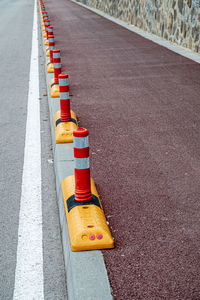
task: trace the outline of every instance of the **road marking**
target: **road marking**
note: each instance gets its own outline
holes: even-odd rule
[[[24,161],[22,180],[22,186],[19,219],[17,258],[15,277],[15,284],[13,298],[15,300],[44,300],[43,275],[43,265],[42,230],[42,215],[41,192],[41,152],[40,129],[40,113],[39,90],[38,54],[38,36],[37,13],[37,2],[35,0],[34,5],[34,14],[32,36],[32,48],[30,66],[29,85],[29,89],[27,111],[26,136],[25,138]]]

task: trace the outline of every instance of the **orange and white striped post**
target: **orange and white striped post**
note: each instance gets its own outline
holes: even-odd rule
[[[56,98],[58,98],[60,96],[59,91],[59,78],[58,78],[61,72],[61,67],[60,54],[60,50],[58,49],[54,49],[53,52],[53,56],[54,74],[54,79],[53,77],[50,81],[50,93],[51,97]]]
[[[64,73],[63,73],[58,76],[59,83],[60,99],[60,113],[61,121],[63,122],[70,121],[71,119],[70,105],[69,92],[69,82],[68,75]]]
[[[50,59],[47,63],[47,71],[48,73],[52,73],[54,72],[53,59],[54,42],[54,37],[53,35],[49,35],[48,37],[49,45],[49,53]],[[47,54],[46,52],[46,56],[48,56]]]
[[[54,72],[54,84],[59,84],[59,80],[58,78],[61,72],[61,65],[60,54],[60,50],[58,49],[54,49],[53,52],[53,56]]]
[[[75,200],[83,202],[84,201],[88,201],[92,200],[91,187],[90,175],[89,154],[89,134],[87,129],[83,128],[77,128],[77,129],[73,131],[74,150],[75,168]]]
[[[50,27],[50,23],[49,19],[47,19],[44,21],[45,27],[45,32],[43,33],[43,37],[47,37],[47,29],[49,25]]]
[[[59,84],[59,88],[60,106],[60,110],[56,112],[54,117],[55,125],[55,133],[56,143],[72,143],[73,141],[73,132],[78,126],[78,124],[77,119],[75,114],[70,108],[69,86],[69,79],[67,74],[63,73],[62,73],[58,76]],[[54,85],[52,89],[53,91],[53,88],[57,86],[58,85]]]

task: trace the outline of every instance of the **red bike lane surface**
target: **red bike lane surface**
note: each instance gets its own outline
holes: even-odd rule
[[[79,125],[88,128],[90,136],[91,171],[101,198],[106,216],[115,240],[115,249],[103,251],[111,285],[115,299],[143,299],[195,300],[200,299],[200,148],[200,83],[199,85],[200,69],[199,65],[109,21],[67,0],[47,0],[45,4],[54,31],[56,48],[61,50],[62,71],[68,73],[70,77],[71,106],[81,120]]]

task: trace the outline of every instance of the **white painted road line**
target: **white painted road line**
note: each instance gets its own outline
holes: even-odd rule
[[[43,265],[43,255],[42,232],[42,216],[41,193],[41,152],[40,129],[40,113],[39,90],[38,54],[38,36],[37,13],[37,2],[35,0],[34,9],[34,16],[32,36],[32,48],[30,66],[29,88],[27,112],[26,135],[25,140],[24,161],[22,181],[21,201],[20,205],[19,222],[18,236],[17,259],[15,277],[15,284],[13,298],[15,300],[44,300]]]

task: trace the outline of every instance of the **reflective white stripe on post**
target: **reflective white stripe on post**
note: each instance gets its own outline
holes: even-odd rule
[[[89,136],[83,137],[75,137],[74,135],[73,140],[74,144],[74,148],[76,148],[80,149],[89,147]]]
[[[89,157],[87,158],[74,158],[75,162],[75,169],[89,169],[90,165],[89,167]]]
[[[68,99],[69,99],[69,92],[60,92],[60,99],[65,99],[63,100]]]
[[[54,50],[54,46],[49,46],[49,50],[52,51]]]
[[[56,53],[58,52],[54,53],[56,52],[53,53],[53,58],[60,58],[60,53]]]
[[[59,77],[59,85],[62,86],[68,86],[69,85],[69,81],[68,78],[66,78],[60,79]]]
[[[49,42],[52,43],[54,42],[54,38],[49,38]]]
[[[61,63],[54,63],[54,68],[61,68]],[[55,57],[54,56],[54,58],[55,58]]]

